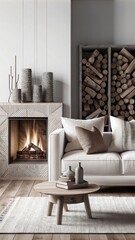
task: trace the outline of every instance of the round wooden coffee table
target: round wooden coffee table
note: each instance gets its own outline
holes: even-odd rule
[[[51,216],[52,211],[53,207],[53,204],[57,204],[57,223],[58,225],[62,224],[62,220],[63,206],[67,212],[68,211],[67,204],[72,204],[84,202],[85,207],[88,218],[92,218],[91,210],[89,201],[88,197],[88,193],[89,194],[97,191],[101,188],[97,185],[93,184],[89,184],[88,188],[78,189],[67,190],[59,188],[56,187],[56,182],[42,182],[44,183],[36,184],[34,187],[35,190],[43,194],[49,195],[48,202],[47,216]]]

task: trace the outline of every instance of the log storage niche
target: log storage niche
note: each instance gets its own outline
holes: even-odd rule
[[[135,48],[129,46],[127,47],[118,47],[118,48],[114,46],[114,47],[111,48],[111,115],[122,118],[129,121],[133,119],[135,119]]]
[[[84,119],[88,119],[100,116],[104,116],[108,114],[108,49],[107,47],[103,47],[85,46],[80,46],[80,118]]]

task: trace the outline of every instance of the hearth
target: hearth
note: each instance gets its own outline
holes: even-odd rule
[[[8,143],[9,149],[9,163],[26,162],[37,162],[47,161],[47,140],[48,139],[47,134],[48,130],[47,132],[48,119],[46,118],[21,118],[23,117],[15,118],[10,117],[8,120],[9,124],[9,145]]]

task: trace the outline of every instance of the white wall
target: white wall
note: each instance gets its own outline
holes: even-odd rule
[[[9,93],[8,88],[8,81],[9,67],[14,64],[14,56],[17,56],[17,69],[20,76],[22,68],[32,68],[33,80],[37,82],[41,82],[42,73],[46,71],[52,71],[54,74],[54,100],[59,101],[64,103],[64,115],[69,117],[70,113],[70,43],[70,0],[0,0],[0,71],[0,102],[7,102]],[[20,87],[21,85],[21,78],[20,80]]]

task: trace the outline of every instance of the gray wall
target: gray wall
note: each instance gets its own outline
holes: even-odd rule
[[[135,0],[72,0],[71,5],[71,115],[74,119],[79,117],[79,55],[79,44],[97,45],[114,44],[135,44],[135,31],[133,31],[134,28],[135,16],[134,12],[135,8]]]

